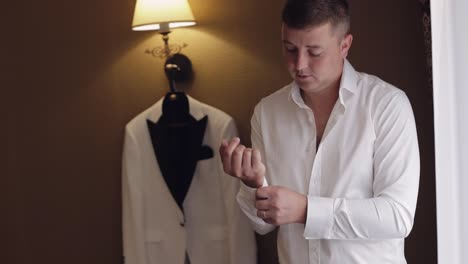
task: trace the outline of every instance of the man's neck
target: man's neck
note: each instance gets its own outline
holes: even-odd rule
[[[305,104],[312,109],[313,112],[317,114],[329,114],[333,108],[338,98],[339,94],[340,77],[338,80],[332,83],[329,87],[325,88],[318,92],[305,94],[301,89],[301,96],[303,99]]]

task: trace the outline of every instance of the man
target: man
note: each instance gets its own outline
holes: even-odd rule
[[[346,59],[352,43],[348,2],[341,0],[289,0],[283,10],[282,37],[285,61],[294,81],[261,101],[255,108],[251,123],[252,131],[252,149],[241,145],[238,138],[223,142],[220,148],[224,169],[229,174],[240,179],[242,183],[237,199],[243,211],[250,219],[258,233],[265,235],[279,225],[278,240],[279,263],[330,263],[337,264],[360,263],[406,263],[404,255],[404,239],[411,231],[415,212],[419,180],[419,152],[414,118],[410,104],[404,92],[374,76],[357,72]]]

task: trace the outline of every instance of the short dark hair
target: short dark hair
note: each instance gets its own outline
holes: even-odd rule
[[[318,26],[328,22],[330,22],[334,28],[340,25],[344,25],[345,33],[349,33],[350,29],[350,10],[348,0],[287,0],[282,13],[282,21],[289,27],[299,29],[303,29],[307,27]]]

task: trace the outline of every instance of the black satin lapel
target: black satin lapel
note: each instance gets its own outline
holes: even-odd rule
[[[187,194],[193,178],[198,160],[213,158],[213,150],[208,146],[202,145],[208,121],[208,116],[206,116],[197,122],[193,117],[189,123],[175,125],[166,123],[160,119],[156,124],[147,119],[147,124],[150,134],[152,144],[158,164],[166,184],[178,206],[182,209],[182,205]]]

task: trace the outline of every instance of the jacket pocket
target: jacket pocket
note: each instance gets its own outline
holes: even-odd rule
[[[167,261],[168,256],[165,253],[164,247],[163,236],[161,230],[155,229],[146,229],[145,232],[145,252],[148,264],[155,264]]]
[[[202,263],[211,264],[226,263],[226,259],[228,259],[227,235],[225,233],[226,229],[224,225],[210,225],[206,226],[200,227],[193,231],[190,237],[188,246],[189,248],[189,253],[193,264],[194,263]]]

